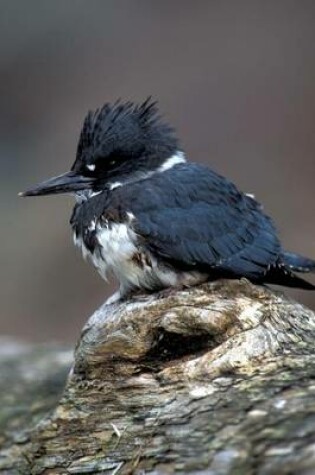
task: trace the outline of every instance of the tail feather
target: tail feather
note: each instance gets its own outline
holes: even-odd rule
[[[266,276],[266,280],[268,283],[290,287],[298,288],[308,290],[315,290],[315,285],[303,279],[295,274],[295,272],[307,273],[311,272],[315,272],[315,261],[291,252],[283,251],[282,255],[275,265],[270,268]]]
[[[271,284],[307,290],[315,290],[315,285],[301,278],[292,272],[288,269],[284,267],[277,267],[279,268],[274,268],[267,273],[266,278],[266,282]]]
[[[315,272],[315,260],[301,256],[297,254],[285,251],[282,255],[282,262],[284,266],[288,268],[292,271],[304,273]]]

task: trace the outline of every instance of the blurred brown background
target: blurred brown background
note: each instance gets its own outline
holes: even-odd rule
[[[26,1],[0,0],[0,71],[1,101],[0,113],[1,199],[1,334],[12,335],[31,340],[75,340],[87,316],[101,304],[111,290],[74,248],[68,222],[73,200],[66,196],[37,199],[18,199],[17,192],[43,179],[67,170],[74,159],[78,136],[83,118],[88,109],[119,98],[141,100],[151,94],[159,100],[162,111],[176,127],[188,156],[197,161],[207,163],[236,182],[241,189],[255,194],[276,221],[286,248],[315,257],[314,184],[315,172],[315,1],[251,1],[119,0]],[[291,295],[315,309],[315,294],[295,291]]]

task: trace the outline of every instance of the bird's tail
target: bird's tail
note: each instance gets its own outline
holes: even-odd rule
[[[268,282],[272,284],[281,285],[309,290],[315,290],[315,285],[310,283],[296,275],[294,272],[306,273],[315,272],[315,261],[311,259],[289,252],[284,251],[277,265],[270,269],[267,276]]]
[[[285,251],[282,255],[282,263],[292,271],[304,273],[315,272],[315,260],[313,260],[297,254]]]

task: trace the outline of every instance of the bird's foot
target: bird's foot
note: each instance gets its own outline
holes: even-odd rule
[[[105,305],[108,305],[120,303],[124,302],[128,300],[134,300],[146,298],[151,294],[146,292],[141,289],[138,290],[134,289],[130,289],[127,291],[123,291],[121,290],[117,291],[113,294],[105,301]]]
[[[109,297],[105,302],[105,305],[109,305],[117,303],[121,300],[122,300],[122,296],[120,291],[117,291]]]
[[[163,299],[163,298],[167,298],[174,295],[179,291],[183,290],[188,287],[187,286],[183,284],[181,284],[174,286],[165,288],[155,293],[157,297]]]
[[[108,305],[119,303],[129,300],[138,300],[145,299],[153,295],[157,297],[158,299],[162,299],[167,298],[174,295],[179,291],[188,287],[182,284],[178,285],[173,287],[168,287],[161,290],[155,291],[146,291],[142,289],[130,289],[127,291],[123,291],[121,290],[117,291],[106,300],[105,304]]]

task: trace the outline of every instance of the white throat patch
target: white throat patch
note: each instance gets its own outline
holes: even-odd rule
[[[85,201],[86,201],[94,196],[95,196],[101,193],[102,191],[102,190],[95,192],[91,191],[93,190],[87,189],[89,190],[83,190],[79,191],[74,194],[76,202],[79,204],[80,204]]]

